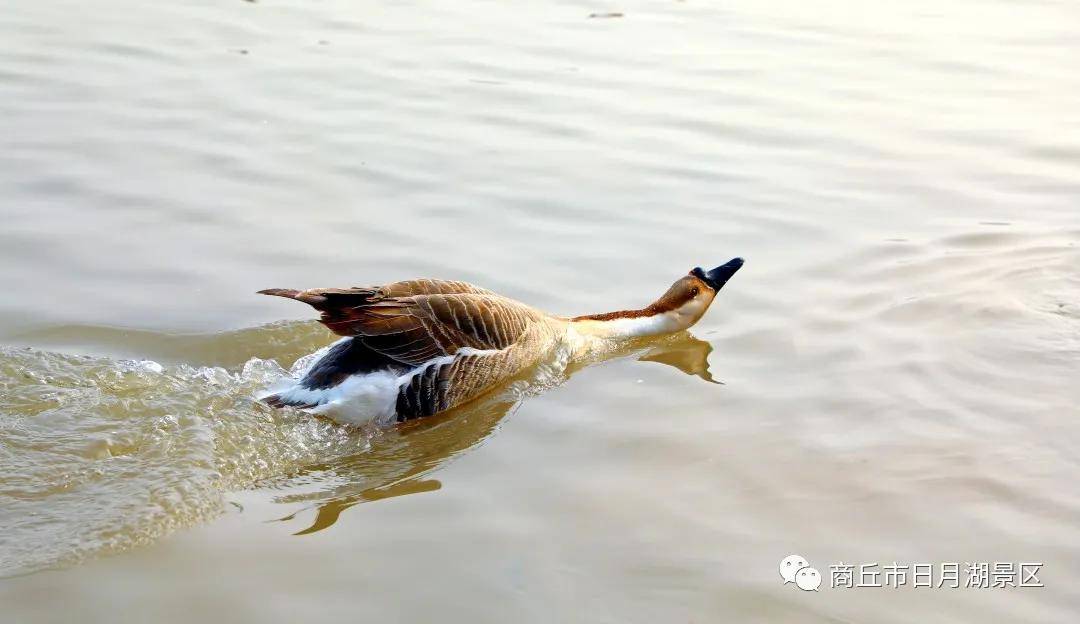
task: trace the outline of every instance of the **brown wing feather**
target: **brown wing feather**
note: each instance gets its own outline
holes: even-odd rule
[[[417,279],[392,283],[381,287],[380,291],[384,292],[387,297],[401,297],[421,295],[450,294],[464,294],[497,295],[494,292],[462,281],[426,279]]]
[[[405,364],[420,365],[436,357],[455,354],[459,349],[502,350],[516,343],[531,324],[540,318],[538,313],[524,305],[499,296],[450,294],[446,295],[428,295],[388,299],[374,304],[340,310],[331,321],[323,321],[336,333],[359,337],[371,348]]]
[[[502,350],[514,344],[541,315],[528,306],[466,283],[436,280],[412,280],[374,288],[290,290],[273,288],[262,293],[295,299],[309,304],[322,312],[321,321],[336,334],[360,338],[371,349],[404,364],[418,366],[436,357],[455,354],[459,349]]]

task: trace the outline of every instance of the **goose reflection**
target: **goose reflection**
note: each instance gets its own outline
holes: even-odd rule
[[[526,398],[560,385],[584,367],[605,361],[636,356],[639,361],[664,364],[711,383],[717,383],[709,373],[708,358],[713,346],[686,331],[661,339],[642,339],[628,342],[609,351],[592,354],[567,366],[539,365],[510,380],[480,400],[444,413],[381,431],[366,450],[331,462],[308,465],[298,475],[327,480],[329,484],[317,491],[276,497],[275,502],[283,504],[305,504],[302,508],[277,521],[295,521],[300,514],[315,509],[315,518],[312,524],[294,535],[311,534],[333,526],[343,512],[356,505],[400,496],[434,491],[441,488],[441,482],[428,476],[455,458],[479,445],[491,435],[502,419]]]

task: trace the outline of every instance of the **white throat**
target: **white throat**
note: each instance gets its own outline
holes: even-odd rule
[[[609,320],[581,320],[573,323],[574,328],[580,333],[596,337],[616,339],[621,338],[632,338],[664,334],[679,331],[682,327],[674,313],[674,311],[657,315],[627,318],[620,318]]]

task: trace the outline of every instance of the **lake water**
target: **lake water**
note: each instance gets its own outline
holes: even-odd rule
[[[403,621],[493,622],[1073,622],[1080,607],[1080,68],[1080,5],[1074,2],[826,2],[402,3],[277,0],[164,3],[7,0],[0,11],[0,599],[3,622]],[[526,380],[459,412],[400,429],[360,431],[258,406],[251,395],[331,337],[301,304],[253,295],[260,288],[376,284],[417,276],[468,280],[561,315],[592,313],[646,304],[694,265],[714,266],[738,254],[748,260],[692,334],[636,345],[595,366]],[[967,563],[1041,563],[1038,588],[832,588],[829,567],[841,564],[959,564],[964,583]],[[782,584],[777,565],[792,552],[804,556],[827,580],[816,594]]]

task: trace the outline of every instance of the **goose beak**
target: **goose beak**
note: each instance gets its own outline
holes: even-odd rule
[[[719,291],[734,274],[743,266],[744,262],[742,258],[736,257],[726,263],[707,272],[702,272],[704,275],[703,280],[716,291]]]

